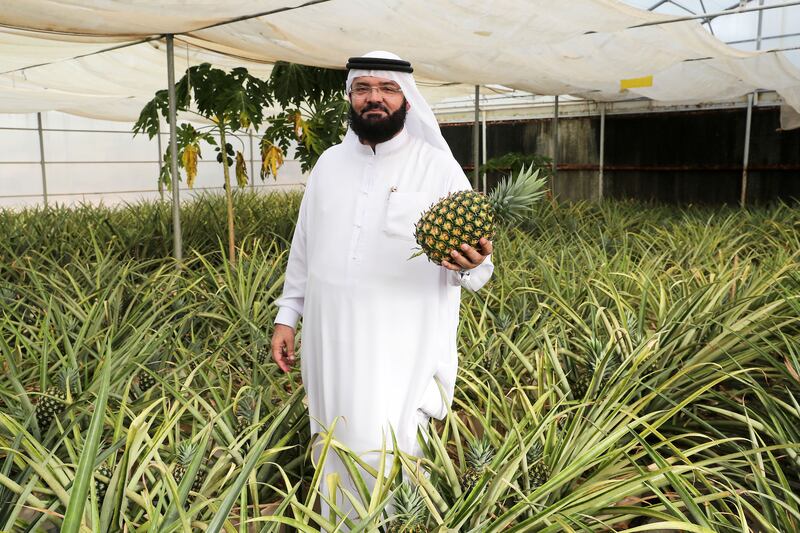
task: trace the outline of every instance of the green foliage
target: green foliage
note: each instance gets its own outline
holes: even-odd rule
[[[329,147],[340,142],[346,131],[346,123],[349,103],[344,94],[346,75],[345,71],[309,67],[282,62],[278,62],[273,69],[270,82],[275,100],[282,106],[282,110],[271,118],[264,139],[280,147],[286,155],[293,141],[298,144],[294,156],[301,161],[301,170],[306,173],[313,167],[321,154]]]
[[[421,458],[384,452],[377,468],[366,464],[323,432],[315,442],[334,447],[358,479],[357,508],[346,518],[335,505],[330,516],[313,511],[328,480],[311,461],[308,417],[298,371],[282,375],[271,361],[259,362],[259,352],[269,338],[300,195],[234,195],[241,238],[237,266],[225,261],[219,243],[226,204],[216,196],[185,205],[189,258],[180,272],[168,257],[169,205],[145,202],[127,207],[0,211],[0,358],[0,531],[47,531],[80,527],[85,531],[278,531],[281,524],[305,531],[351,528],[478,532],[523,531],[800,531],[800,423],[800,262],[800,209],[785,204],[768,209],[674,209],[630,202],[608,202],[601,205],[540,203],[522,229],[507,230],[495,238],[495,275],[483,291],[463,294],[458,340],[460,368],[451,412],[425,428]],[[43,391],[71,368],[79,372],[69,405],[45,433],[37,430],[33,414]],[[172,453],[183,442],[198,446],[184,476],[175,480]],[[569,386],[570,371],[579,367],[592,371],[589,393],[576,399]],[[143,368],[158,382],[145,394],[133,393]],[[107,487],[92,483],[92,471],[108,479]],[[493,454],[476,454],[469,444],[478,442]],[[471,484],[462,486],[462,476],[472,466]],[[402,505],[393,511],[387,508],[394,495]]]
[[[251,75],[243,68],[236,68],[228,72],[203,64],[189,68],[184,76],[176,82],[177,110],[185,112],[195,112],[206,119],[217,120],[221,117],[226,131],[234,132],[251,128],[258,130],[266,120],[269,124],[260,144],[280,146],[286,158],[293,142],[298,143],[294,157],[300,160],[304,173],[312,168],[323,151],[341,140],[346,130],[346,121],[349,104],[344,94],[346,71],[277,62],[268,80],[262,80]],[[142,110],[133,130],[134,134],[146,133],[151,139],[157,134],[159,127],[159,116],[168,119],[168,96],[166,90],[160,90]],[[197,137],[183,136],[178,131],[179,166],[185,147],[197,141]],[[169,159],[167,151],[161,173],[161,181],[169,181]],[[281,108],[269,118],[263,113],[275,103]],[[233,158],[225,160],[229,167],[233,164]],[[261,173],[263,179],[270,173]]]
[[[525,166],[539,171],[544,175],[549,175],[552,163],[552,159],[546,156],[537,154],[528,154],[517,152],[511,152],[501,156],[495,157],[488,160],[478,168],[481,173],[497,173],[508,174],[509,170],[513,175],[519,173]]]

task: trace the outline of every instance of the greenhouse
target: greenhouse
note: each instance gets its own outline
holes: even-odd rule
[[[541,532],[583,531],[800,532],[800,88],[800,0],[363,0],[141,1],[101,0],[0,0],[0,358],[0,532],[222,531]]]

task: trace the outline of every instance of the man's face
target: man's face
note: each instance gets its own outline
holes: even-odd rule
[[[384,142],[395,136],[403,127],[405,120],[406,112],[410,107],[397,83],[387,79],[368,76],[354,78],[350,93],[350,125],[353,130],[360,138],[369,142],[378,143]]]

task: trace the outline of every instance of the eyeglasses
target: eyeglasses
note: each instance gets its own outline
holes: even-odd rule
[[[373,87],[368,85],[357,85],[352,87],[350,93],[359,97],[363,97],[371,94],[373,90],[377,91],[379,95],[391,97],[392,96],[396,96],[402,93],[401,87],[386,84]]]

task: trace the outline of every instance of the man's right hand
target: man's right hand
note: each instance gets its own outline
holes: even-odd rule
[[[294,348],[295,340],[295,330],[288,326],[281,324],[276,324],[272,338],[272,356],[274,360],[278,365],[282,371],[288,373],[294,364],[295,356]]]

